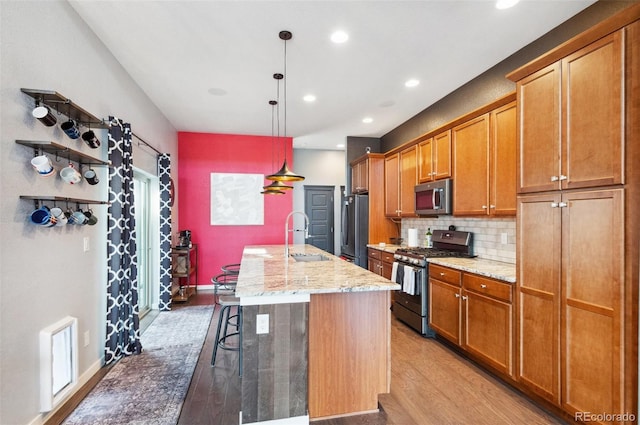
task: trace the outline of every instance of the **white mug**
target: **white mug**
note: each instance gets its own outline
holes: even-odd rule
[[[60,175],[62,179],[66,182],[70,184],[76,184],[82,181],[82,177],[80,173],[76,170],[72,164],[64,168],[60,171]]]
[[[62,226],[67,224],[68,220],[62,209],[58,207],[53,207],[55,208],[51,208],[50,213],[57,221],[56,225],[58,226]]]
[[[42,176],[48,176],[52,175],[54,170],[51,162],[49,158],[45,155],[40,155],[35,157],[31,160],[31,164],[36,171]]]

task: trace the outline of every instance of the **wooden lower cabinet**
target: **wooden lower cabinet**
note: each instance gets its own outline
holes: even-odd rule
[[[373,248],[368,248],[368,264],[369,262],[368,270],[371,271],[388,279],[391,279],[391,276],[394,259],[393,254],[386,251]]]
[[[430,276],[429,283],[430,314],[429,323],[438,335],[454,343],[470,354],[477,360],[508,376],[513,376],[513,342],[514,338],[512,297],[513,285],[485,277],[431,264],[429,272]]]
[[[518,271],[518,298],[520,307],[518,317],[519,361],[517,379],[524,386],[558,406],[571,415],[581,412],[624,413],[623,387],[625,382],[624,367],[624,309],[622,303],[624,275],[624,189],[605,190],[521,196],[519,200],[518,231],[519,266]]]

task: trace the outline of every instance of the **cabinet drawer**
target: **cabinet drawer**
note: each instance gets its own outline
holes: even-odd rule
[[[382,252],[376,249],[370,248],[368,248],[368,257],[376,259],[382,259]]]
[[[473,274],[469,274],[465,273],[463,276],[463,286],[466,290],[475,292],[481,294],[487,295],[500,300],[511,303],[512,301],[511,295],[512,291],[512,285],[488,278]]]
[[[385,262],[389,263],[393,263],[394,261],[393,253],[385,252],[387,251],[383,251],[381,252],[382,256],[382,260]]]
[[[429,277],[458,286],[462,285],[461,284],[461,272],[456,270],[433,264],[429,264]]]

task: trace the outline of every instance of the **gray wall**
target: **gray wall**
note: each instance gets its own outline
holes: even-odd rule
[[[637,1],[604,1],[600,0],[591,6],[532,43],[528,45],[453,92],[381,137],[381,146],[382,152],[386,152],[463,115],[495,100],[515,90],[515,83],[505,78],[505,75],[561,44],[569,39]]]
[[[82,382],[101,367],[103,355],[106,273],[106,206],[93,208],[101,221],[95,226],[52,228],[40,228],[27,222],[27,214],[34,208],[32,202],[19,200],[19,195],[51,195],[106,200],[106,168],[97,169],[101,182],[97,185],[66,185],[57,177],[42,178],[36,175],[28,163],[34,152],[14,143],[16,139],[55,141],[93,156],[106,157],[106,130],[101,130],[102,148],[94,150],[68,138],[57,128],[45,127],[31,116],[34,100],[20,92],[20,88],[56,90],[99,118],[115,115],[131,123],[134,132],[161,150],[171,153],[177,170],[177,134],[173,128],[66,1],[0,1],[0,55],[2,62],[0,78],[0,191],[2,198],[0,205],[0,366],[0,424],[38,424],[47,418],[39,413],[39,333],[41,329],[69,315],[79,319],[79,371]],[[156,175],[155,152],[136,146],[134,150],[134,166]],[[84,237],[89,237],[90,251],[83,252]],[[84,335],[89,332],[89,343],[84,347]]]
[[[334,252],[337,256],[340,252],[340,226],[341,220],[340,211],[340,186],[345,184],[345,151],[323,150],[316,150],[294,149],[294,171],[301,173],[305,176],[305,180],[301,182],[294,182],[293,199],[293,209],[297,211],[304,211],[304,185],[314,185],[335,186],[334,195]],[[296,231],[293,238],[294,243],[304,243],[303,235]],[[298,214],[294,218],[296,224],[296,228],[300,228],[305,225]]]

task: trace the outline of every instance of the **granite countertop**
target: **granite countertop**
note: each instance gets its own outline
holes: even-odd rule
[[[430,263],[437,264],[443,266],[484,276],[504,281],[508,283],[516,283],[516,269],[515,264],[507,263],[484,259],[472,258],[460,258],[444,257],[442,258],[430,258],[426,260]]]
[[[386,244],[384,246],[379,244],[368,244],[367,247],[391,253],[395,253],[396,250],[402,248],[402,246],[400,245]]]
[[[311,245],[295,244],[289,246],[289,253],[312,254],[321,254],[329,257],[330,261],[299,262],[290,257],[284,258],[284,245],[245,246],[243,253],[236,291],[236,296],[241,297],[326,293],[369,291],[400,290],[400,285]]]

